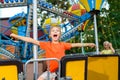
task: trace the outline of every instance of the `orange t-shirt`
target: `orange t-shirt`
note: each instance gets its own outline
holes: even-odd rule
[[[65,50],[69,50],[71,48],[71,44],[70,43],[60,42],[56,44],[51,42],[40,42],[40,48],[46,51],[45,56],[47,58],[56,58],[61,59],[65,54]],[[58,68],[58,62],[54,60],[49,61],[50,63],[49,62],[50,67],[49,68],[51,72],[55,72]]]

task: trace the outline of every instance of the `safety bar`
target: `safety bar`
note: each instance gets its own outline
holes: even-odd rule
[[[41,58],[41,59],[31,59],[31,60],[29,60],[25,63],[25,67],[24,67],[25,70],[24,70],[25,72],[24,72],[25,76],[24,76],[25,80],[27,75],[26,72],[27,72],[27,69],[26,68],[27,68],[27,64],[32,62],[40,62],[40,61],[50,61],[50,60],[56,60],[58,62],[59,65],[59,67],[58,67],[58,72],[59,73],[58,76],[57,76],[58,80],[60,80],[60,69],[62,68],[60,67],[60,60],[56,58]],[[49,65],[48,66],[49,67]],[[49,75],[48,76],[49,76]],[[48,78],[49,78],[49,77]]]

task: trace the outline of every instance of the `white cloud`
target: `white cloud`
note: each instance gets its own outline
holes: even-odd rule
[[[0,18],[6,18],[14,16],[16,14],[23,12],[27,13],[27,7],[23,6],[24,7],[14,7],[10,8],[12,7],[8,8],[1,8],[0,11]]]

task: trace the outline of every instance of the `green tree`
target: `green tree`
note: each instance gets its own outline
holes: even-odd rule
[[[120,3],[118,0],[112,1],[114,0],[110,1],[112,0],[108,0],[108,2],[110,6],[109,10],[105,9],[106,8],[102,9],[101,14],[105,14],[104,15],[102,18],[100,15],[97,17],[98,23],[98,32],[99,38],[100,48],[102,48],[102,45],[105,40],[111,41],[110,42],[114,45],[112,46],[116,49],[119,49],[120,43],[119,44],[120,40],[120,26],[119,25],[120,17],[119,13],[120,15],[120,7],[119,3]]]

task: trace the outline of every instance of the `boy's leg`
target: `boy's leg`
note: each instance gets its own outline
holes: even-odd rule
[[[44,78],[40,77],[36,80],[46,80]]]
[[[46,79],[47,71],[43,72],[39,77],[38,80],[45,80]]]
[[[48,74],[49,72],[50,80],[55,80],[56,75],[57,77],[56,73],[50,73],[49,71],[45,71],[44,74],[43,72],[41,76],[40,74],[40,78],[39,76],[38,80],[47,80],[48,78]]]

